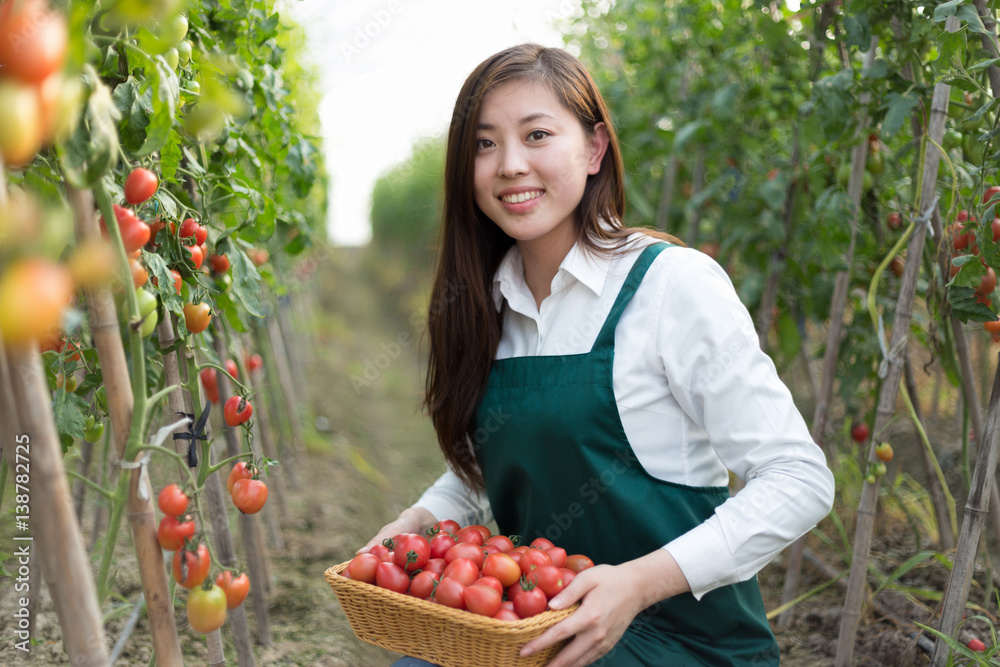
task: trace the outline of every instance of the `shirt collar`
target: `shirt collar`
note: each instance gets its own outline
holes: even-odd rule
[[[569,286],[571,279],[582,283],[596,295],[600,296],[603,290],[613,257],[609,255],[596,253],[586,250],[580,243],[576,241],[562,261],[553,282],[553,293]],[[509,302],[515,297],[515,293],[527,291],[524,276],[523,258],[517,245],[513,244],[501,261],[494,278],[493,296],[496,307],[500,311],[505,297]]]

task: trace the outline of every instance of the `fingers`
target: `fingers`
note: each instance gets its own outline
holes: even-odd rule
[[[550,609],[557,610],[568,608],[581,599],[587,593],[595,587],[600,579],[599,576],[595,576],[592,571],[594,567],[579,573],[568,586],[550,600],[548,605]]]

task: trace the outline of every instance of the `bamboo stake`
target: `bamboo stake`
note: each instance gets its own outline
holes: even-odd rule
[[[294,385],[297,388],[303,388],[307,386],[304,375],[302,359],[302,355],[307,346],[302,339],[301,330],[297,329],[292,325],[290,296],[282,296],[278,301],[276,312],[278,322],[285,348]],[[303,396],[298,395],[302,392],[296,392],[299,399],[299,414],[302,414],[304,406],[302,402]]]
[[[994,377],[985,430],[986,440],[980,444],[956,555],[946,590],[939,630],[951,636],[961,621],[965,609],[979,545],[985,526],[991,492],[999,454],[997,434],[1000,429],[1000,367]],[[932,667],[943,667],[948,657],[949,651],[948,645],[939,639],[932,657]]]
[[[248,515],[241,512],[239,518],[240,529],[251,587],[250,594],[252,598],[255,615],[257,638],[258,645],[268,646],[271,642],[271,636],[266,593],[268,575],[265,562],[260,551],[259,528],[255,515]],[[242,427],[230,427],[224,431],[226,444],[227,456],[231,457],[240,454],[242,450],[239,440],[239,432]],[[220,326],[213,327],[215,353],[223,362],[227,357],[227,346],[225,333]],[[217,371],[220,404],[224,405],[231,395],[229,376]],[[255,458],[259,458],[255,452]]]
[[[77,465],[77,474],[83,477],[87,477],[93,453],[94,445],[85,439],[82,439],[79,444],[80,458]],[[86,487],[82,481],[78,479],[73,486],[72,492],[74,507],[78,522],[82,522]]]
[[[148,612],[155,656],[160,664],[178,664],[182,661],[171,596],[162,553],[157,538],[157,523],[153,494],[142,466],[137,466],[130,475],[126,507]],[[134,397],[122,340],[119,334],[117,314],[112,296],[106,289],[89,289],[84,291],[87,297],[88,316],[106,390],[116,449],[120,460],[124,460],[133,425]],[[82,242],[99,235],[91,193],[66,184],[67,197],[73,210],[77,239]],[[110,541],[116,533],[120,516],[113,512]]]
[[[301,415],[296,390],[289,367],[286,341],[283,337],[276,317],[268,317],[267,322],[267,329],[271,344],[272,359],[276,362],[279,384],[292,434],[292,448],[295,455],[304,452],[304,439],[301,422]]]
[[[43,576],[47,584],[63,634],[67,654],[73,664],[108,665],[108,651],[93,579],[79,526],[76,520],[68,483],[62,462],[62,452],[51,409],[51,396],[46,385],[37,343],[5,349],[0,338],[0,404],[6,415],[0,426],[0,442],[5,442],[4,453],[15,475],[27,474],[29,478],[24,487],[29,499],[30,514],[15,536],[15,556],[23,558],[26,571],[30,553],[37,551]],[[30,535],[19,534],[30,530]]]
[[[876,461],[875,450],[878,435],[884,430],[893,416],[902,374],[902,350],[908,338],[922,255],[928,225],[921,222],[917,223],[908,243],[907,254],[914,260],[906,263],[899,293],[886,362],[886,375],[882,385],[867,459],[870,463]],[[836,667],[850,667],[863,603],[880,480],[875,483],[863,485],[857,520],[849,583],[840,628],[835,663]],[[929,218],[936,198],[935,188],[940,157],[937,149],[924,150],[918,211]],[[950,90],[949,84],[939,83],[934,86],[928,133],[931,140],[940,145],[943,135]],[[953,30],[957,29],[957,19],[950,17],[945,29]]]
[[[265,376],[271,380],[267,383],[266,398],[268,416],[276,415],[276,419],[270,422],[273,426],[273,432],[276,437],[283,469],[288,483],[293,487],[298,487],[297,461],[293,447],[289,446],[288,439],[292,437],[291,416],[281,409],[276,395],[275,382],[279,375],[278,368],[268,330],[264,327],[255,327],[253,333],[255,344],[264,361]]]
[[[269,540],[269,546],[273,549],[284,550],[284,542],[281,530],[280,521],[288,521],[288,514],[285,498],[286,491],[283,477],[280,473],[268,476],[269,494],[268,499],[274,501],[265,504],[263,509]],[[268,458],[277,460],[277,456],[271,436],[269,427],[267,403],[264,399],[262,370],[251,371],[251,386],[255,396],[259,397],[256,403],[256,420],[253,426],[254,441],[259,442],[264,456]],[[276,503],[277,511],[273,510]]]

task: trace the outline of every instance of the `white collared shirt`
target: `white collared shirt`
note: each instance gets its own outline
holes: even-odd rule
[[[788,545],[825,517],[833,504],[834,478],[770,358],[760,350],[752,320],[723,269],[707,255],[692,249],[677,247],[663,250],[651,266],[616,326],[613,383],[622,426],[640,464],[655,478],[690,486],[726,486],[729,469],[746,481],[746,486],[720,506],[709,520],[664,546],[676,560],[697,598],[718,587],[749,579]],[[588,353],[638,254],[653,239],[637,234],[623,253],[597,256],[574,244],[551,283],[551,293],[538,307],[525,282],[522,258],[516,244],[504,258],[496,274],[494,297],[499,309],[505,301],[503,331],[496,358]],[[416,502],[439,519],[452,518],[462,523],[484,523],[492,517],[485,494],[472,496],[449,470]],[[653,508],[637,508],[637,512],[657,511]]]

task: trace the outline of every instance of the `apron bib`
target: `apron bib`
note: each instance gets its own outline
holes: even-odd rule
[[[632,450],[621,423],[612,382],[615,328],[621,315],[653,260],[669,244],[659,243],[646,248],[634,264],[589,354],[521,357],[495,360],[478,413],[476,454],[500,533],[521,535],[525,544],[542,535],[571,553],[584,553],[600,564],[618,564],[650,553],[707,520],[729,496],[727,487],[692,487],[656,479],[646,472]],[[640,613],[611,652],[594,664],[610,667],[727,666],[765,667],[778,664],[778,647],[768,624],[755,576],[749,580],[710,591],[698,602],[690,592],[662,601]]]

